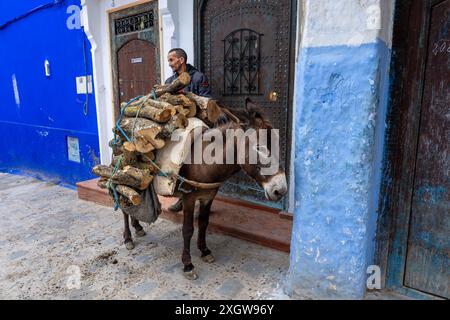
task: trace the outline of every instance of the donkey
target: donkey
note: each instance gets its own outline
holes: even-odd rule
[[[237,173],[242,170],[264,188],[266,198],[271,201],[279,201],[288,191],[285,173],[280,167],[274,175],[264,175],[262,169],[265,165],[258,161],[254,164],[248,160],[250,148],[260,147],[248,145],[245,149],[245,162],[240,164],[235,159],[234,164],[209,164],[184,164],[180,171],[180,175],[188,180],[206,184],[222,183]],[[184,242],[182,257],[184,276],[190,280],[196,280],[198,276],[192,263],[190,250],[192,237],[194,232],[194,211],[196,200],[200,202],[198,221],[198,239],[197,246],[201,253],[201,259],[207,263],[212,263],[216,260],[206,244],[206,233],[209,222],[209,217],[213,201],[219,191],[219,187],[212,188],[199,188],[183,183],[183,193],[177,188],[175,196],[182,198],[184,219],[182,231]],[[224,137],[229,129],[241,129],[245,131],[253,128],[257,133],[261,129],[269,130],[274,129],[258,110],[257,106],[248,98],[243,109],[233,109],[233,113],[223,111],[213,129],[220,130]],[[128,216],[125,216],[125,230],[124,235],[126,247],[132,249],[133,245],[129,228]],[[239,152],[236,141],[231,145],[224,138],[223,153],[225,158],[227,148],[234,148],[234,154],[236,158]],[[132,219],[132,224],[136,231],[136,236],[143,236],[145,233],[137,220]],[[268,152],[272,152],[270,134],[265,147]],[[203,150],[214,141],[201,141]],[[194,154],[194,143],[190,154]]]

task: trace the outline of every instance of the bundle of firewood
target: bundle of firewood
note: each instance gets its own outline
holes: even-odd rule
[[[122,104],[121,116],[114,130],[115,138],[110,143],[113,153],[112,165],[99,165],[93,168],[93,173],[101,178],[98,183],[99,187],[110,190],[110,195],[115,199],[114,190],[118,196],[119,204],[122,208],[141,204],[142,192],[146,190],[152,182],[154,175],[159,172],[154,163],[156,151],[163,148],[175,130],[187,128],[188,124],[188,118],[197,117],[210,126],[214,124],[220,115],[220,108],[214,100],[196,95],[192,93],[180,93],[190,82],[190,77],[188,73],[182,73],[172,84],[155,86],[153,92],[146,96]]]

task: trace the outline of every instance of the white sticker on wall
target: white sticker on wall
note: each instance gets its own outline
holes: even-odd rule
[[[81,162],[80,159],[79,140],[78,138],[74,137],[67,137],[68,155],[68,159],[71,161],[79,163]]]
[[[143,58],[141,57],[137,58],[135,58],[131,59],[131,63],[134,64],[141,63],[143,62]]]

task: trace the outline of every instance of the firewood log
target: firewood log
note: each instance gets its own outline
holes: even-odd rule
[[[112,183],[119,185],[124,185],[141,190],[145,190],[153,180],[153,177],[148,170],[142,170],[129,166],[126,167],[121,170],[119,170],[113,175],[114,170],[111,166],[99,165],[93,168],[93,173],[99,177],[112,178]]]
[[[137,133],[138,137],[142,137],[142,138],[153,146],[153,149],[148,151],[149,152],[142,152],[141,150],[141,153],[147,153],[154,150],[155,149],[162,149],[165,145],[165,141],[155,137],[160,133],[161,129],[156,127],[152,128],[144,129],[140,131]]]
[[[155,122],[151,120],[142,118],[123,118],[121,122],[120,121],[120,125],[129,137],[137,136],[142,134],[138,132],[147,129],[157,128],[152,130],[158,131],[157,132],[157,134],[153,137],[155,137],[163,131],[163,125]]]
[[[180,106],[180,105],[189,110],[189,114],[185,114],[188,118],[193,117],[195,117],[197,111],[196,108],[196,103],[183,94],[173,95],[166,93],[157,100],[162,101],[164,101],[169,103],[172,105],[176,106]]]
[[[133,189],[127,186],[123,185],[116,185],[115,188],[118,193],[122,195],[127,199],[134,205],[139,205],[142,201],[141,197],[139,193]],[[102,179],[97,182],[98,186],[104,189],[108,188],[107,184],[109,184],[107,180]]]
[[[188,86],[191,80],[189,73],[185,72],[181,74],[180,74],[176,80],[174,80],[171,84],[165,85],[159,85],[155,86],[155,92],[158,98],[159,97],[163,95],[163,94],[168,93],[174,94],[182,90],[187,86]]]
[[[178,129],[185,129],[188,125],[189,123],[185,115],[184,115],[180,113],[172,117],[172,119],[164,126],[172,125],[176,127]]]
[[[153,161],[155,158],[154,154],[151,152],[149,152],[150,157],[142,155],[139,155],[139,156],[135,154],[136,157],[134,162],[130,163],[125,162],[125,164],[122,163],[124,163],[124,159],[122,159],[121,165],[118,169],[122,169],[125,167],[129,165],[135,168],[142,170],[148,170],[152,176],[154,174],[158,171],[157,170],[148,160],[149,159]],[[119,160],[120,156],[113,157],[113,158],[111,166],[115,167]]]
[[[173,105],[167,102],[150,99],[147,99],[144,105],[146,107],[152,107],[163,110],[172,108],[173,106]]]
[[[141,136],[140,136],[136,138],[134,143],[136,147],[136,151],[140,153],[144,153],[144,154],[152,151],[156,149],[155,148],[151,142]]]
[[[175,107],[178,113],[184,115],[185,117],[189,117],[190,111],[189,109],[184,107],[185,106],[179,105],[175,106]]]
[[[141,161],[143,162],[138,162],[135,164],[136,168],[141,169],[139,170],[149,171],[152,175],[157,173],[157,168],[155,168],[153,164],[148,162],[145,162]]]
[[[118,168],[120,170],[124,168],[126,166],[131,165],[129,166],[134,166],[137,161],[137,157],[132,161],[129,162],[125,160],[125,158],[122,153],[121,155],[115,156],[112,157],[111,165],[110,166],[114,168],[118,165],[120,159],[120,164]]]
[[[136,151],[136,147],[134,143],[126,141],[126,142],[123,143],[123,150],[126,150],[128,152],[134,152]]]
[[[171,109],[168,108],[164,109],[157,108],[150,105],[145,105],[141,108],[137,106],[131,106],[127,107],[124,111],[124,116],[129,117],[136,117],[137,115],[142,118],[146,118],[160,123],[164,123],[170,120],[172,113]]]
[[[162,110],[167,109],[173,107],[169,102],[163,101],[154,100],[152,94],[148,94],[131,103],[122,103],[121,106],[121,110],[130,108],[134,109],[135,108],[140,109],[138,108],[143,108],[150,107],[160,109]]]
[[[209,125],[215,124],[221,113],[221,110],[217,103],[212,99],[206,97],[202,97],[191,93],[187,93],[186,96],[190,99],[195,102],[198,108],[196,116]]]
[[[121,162],[122,168],[126,167],[127,166],[133,166],[137,161],[137,156],[135,152],[130,152],[124,149],[122,155],[123,157]]]
[[[181,118],[176,115],[166,124],[159,124],[151,120],[142,118],[124,118],[120,124],[122,128],[130,137],[133,136],[133,129],[134,131],[134,137],[142,136],[142,130],[153,128],[157,128],[160,129],[159,133],[154,138],[161,139],[166,139],[170,138],[172,133],[178,128],[177,124],[179,124],[178,119]]]
[[[167,108],[167,110],[170,110],[171,114],[172,117],[176,115],[177,114],[177,110],[175,106],[170,106],[172,107]]]
[[[121,159],[121,161],[119,169],[122,169],[127,166],[135,166],[135,165],[138,161],[137,155],[136,152],[130,152],[124,149],[121,155],[115,156],[113,156],[111,166],[115,167],[118,163],[119,159]]]

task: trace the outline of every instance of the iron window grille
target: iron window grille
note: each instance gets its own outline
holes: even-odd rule
[[[224,45],[224,87],[223,91],[225,96],[236,95],[259,95],[260,93],[261,45],[261,39],[263,35],[249,29],[238,29],[229,34],[223,41]]]
[[[137,32],[149,29],[154,26],[154,15],[153,10],[150,11],[118,19],[115,20],[115,29],[116,35],[120,35],[130,33]]]

